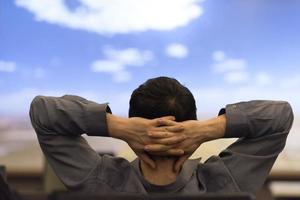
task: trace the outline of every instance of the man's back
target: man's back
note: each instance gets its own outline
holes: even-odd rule
[[[139,158],[130,163],[125,159],[106,155],[101,158],[103,159],[102,163],[101,170],[96,168],[94,174],[89,177],[90,181],[87,181],[85,188],[90,192],[113,192],[138,193],[144,194],[151,193],[167,193],[194,194],[198,194],[212,192],[216,193],[237,192],[241,192],[241,191],[221,159],[218,157],[213,157],[205,163],[200,163],[199,159],[191,160],[187,160],[184,164],[181,171],[177,177],[176,181],[170,184],[162,186],[149,183],[143,176],[139,166]],[[96,188],[96,190],[89,191],[92,188]]]
[[[190,160],[185,163],[175,182],[164,186],[153,185],[146,181],[141,173],[138,160],[131,163],[124,159],[107,156],[100,157],[87,143],[80,135],[84,133],[89,135],[108,136],[105,116],[108,109],[107,104],[99,104],[74,96],[65,96],[60,98],[52,97],[36,97],[31,106],[30,114],[33,125],[37,133],[41,147],[46,157],[62,181],[69,189],[93,192],[155,193],[174,192],[192,194],[212,192],[218,193],[239,192],[247,192],[255,194],[265,180],[275,160],[285,145],[285,140],[291,126],[293,119],[292,111],[288,103],[276,101],[254,101],[228,105],[220,114],[226,113],[227,120],[225,137],[236,137],[240,139],[216,156],[209,158],[205,163],[201,163],[197,160]]]

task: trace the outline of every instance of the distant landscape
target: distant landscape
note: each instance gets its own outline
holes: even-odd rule
[[[31,125],[29,118],[24,116],[25,117],[0,117],[0,158],[12,152],[17,151],[23,148],[27,145],[37,141],[36,136],[34,131]],[[292,157],[297,157],[300,159],[298,152],[300,151],[300,146],[298,141],[300,140],[300,118],[296,117],[291,131],[287,141],[286,147],[285,149],[287,154]],[[107,145],[104,147],[105,151],[116,151],[121,148],[116,147],[115,145],[111,146],[112,145]],[[122,146],[125,144],[116,142],[115,144]],[[97,147],[97,142],[99,142],[99,138],[95,145]],[[98,147],[101,149],[100,144]]]

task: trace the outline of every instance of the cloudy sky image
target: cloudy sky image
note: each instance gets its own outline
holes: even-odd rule
[[[77,94],[98,102],[109,102],[114,114],[127,116],[128,102],[132,90],[149,78],[160,76],[174,77],[190,88],[196,97],[199,116],[214,116],[219,109],[229,103],[258,99],[278,99],[290,101],[297,116],[300,111],[300,59],[300,2],[296,0],[281,1],[197,0],[119,0],[109,1],[79,0],[1,0],[0,8],[0,116],[27,116],[30,101],[37,94],[59,96],[65,94]]]

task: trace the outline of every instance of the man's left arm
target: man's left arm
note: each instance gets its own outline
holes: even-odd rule
[[[190,120],[176,124],[183,126],[183,130],[176,134],[186,135],[186,139],[176,147],[185,151],[185,155],[181,156],[178,160],[175,166],[175,171],[178,171],[184,162],[202,143],[221,138],[239,138],[237,141],[221,152],[219,156],[224,163],[242,191],[255,193],[262,185],[270,171],[278,155],[285,146],[286,138],[292,125],[293,119],[293,113],[289,103],[282,101],[251,101],[247,102],[243,102],[227,105],[226,108],[221,110],[218,117],[204,121]],[[160,151],[160,145],[151,144],[144,148],[150,153]],[[165,128],[161,129],[159,128],[152,133],[156,137],[163,136]],[[156,142],[167,145],[169,145],[162,140]],[[211,160],[206,161],[211,163]]]
[[[224,137],[227,138],[240,138],[223,151],[219,155],[242,191],[255,193],[261,187],[269,173],[278,155],[284,148],[287,136],[291,128],[293,121],[293,114],[292,109],[289,103],[282,101],[251,101],[247,102],[242,102],[225,106],[225,110],[220,111],[226,113],[226,127]]]

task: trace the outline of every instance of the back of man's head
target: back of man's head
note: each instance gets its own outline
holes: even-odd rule
[[[196,120],[196,109],[195,100],[192,94],[189,89],[182,85],[177,80],[173,78],[163,77],[158,77],[156,78],[150,79],[133,91],[130,101],[129,117],[141,117],[149,119],[152,119],[164,116],[174,116],[178,122],[188,120]]]

